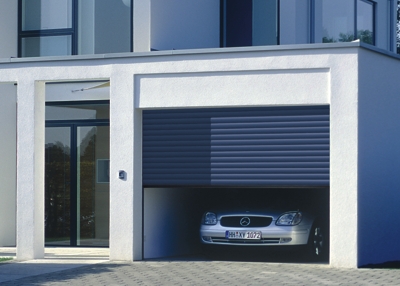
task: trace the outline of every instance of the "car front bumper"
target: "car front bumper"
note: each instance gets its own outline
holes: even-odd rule
[[[281,226],[271,225],[267,227],[246,229],[240,228],[229,228],[218,225],[206,226],[208,225],[202,225],[200,231],[201,242],[205,244],[224,245],[240,245],[267,246],[300,245],[306,245],[308,241],[311,225],[285,226]],[[228,231],[261,231],[261,239],[228,239],[226,233]]]

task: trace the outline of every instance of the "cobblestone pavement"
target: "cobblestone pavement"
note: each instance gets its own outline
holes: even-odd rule
[[[338,269],[332,268],[325,264],[303,264],[227,261],[165,261],[152,261],[127,263],[107,262],[46,274],[0,283],[2,285],[83,285],[87,286],[94,285],[216,285],[400,285],[400,269]]]

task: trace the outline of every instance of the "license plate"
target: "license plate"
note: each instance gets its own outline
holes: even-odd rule
[[[261,232],[259,231],[226,231],[226,238],[229,239],[261,239]]]

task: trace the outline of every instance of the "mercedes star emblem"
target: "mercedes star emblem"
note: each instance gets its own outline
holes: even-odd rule
[[[248,217],[243,217],[240,221],[240,225],[245,227],[249,225],[250,223],[250,218]]]

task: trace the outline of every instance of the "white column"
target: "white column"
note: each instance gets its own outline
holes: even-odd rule
[[[141,111],[134,108],[133,76],[128,72],[122,72],[119,74],[111,77],[110,98],[110,198],[110,260],[122,260],[129,261],[142,259],[142,174],[141,143],[142,139],[141,130]],[[118,179],[118,171],[124,171],[126,175],[126,179]]]
[[[334,61],[337,64],[331,68],[331,94],[330,117],[330,265],[334,267],[355,268],[358,266],[358,155],[358,55],[356,53],[346,55],[338,56],[338,60]]]
[[[150,39],[151,27],[151,0],[134,0],[133,14],[133,52],[146,52],[150,51],[151,47]]]
[[[17,259],[22,260],[35,259],[44,257],[44,142],[45,120],[44,104],[45,102],[45,87],[44,83],[31,80],[18,80],[17,97],[18,106],[17,109]]]

